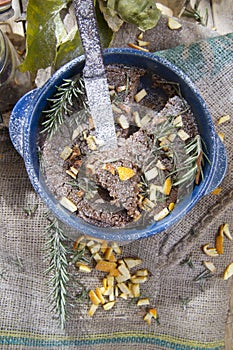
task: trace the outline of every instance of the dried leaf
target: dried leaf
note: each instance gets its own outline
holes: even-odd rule
[[[132,23],[144,31],[153,28],[157,24],[160,17],[160,9],[159,11],[154,0],[147,0],[143,1],[139,0],[119,0],[115,2],[115,9],[120,17],[126,22]]]

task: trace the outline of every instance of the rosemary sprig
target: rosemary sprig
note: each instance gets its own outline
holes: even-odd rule
[[[7,272],[6,269],[2,269],[0,272],[0,279],[4,279],[2,280],[7,281],[6,277],[5,276]]]
[[[31,205],[26,208],[23,208],[23,211],[27,217],[32,217],[35,213],[38,208],[38,206],[40,205],[37,204],[33,205],[31,207]]]
[[[78,262],[88,263],[88,264],[90,263],[90,259],[89,259],[85,256],[86,250],[85,246],[83,249],[79,250],[76,251],[72,257],[71,263],[74,264],[76,264]]]
[[[175,181],[173,185],[176,186],[180,185],[184,183],[190,183],[194,181],[197,173],[199,170],[202,178],[204,180],[204,176],[202,168],[202,159],[199,158],[203,156],[208,159],[207,155],[203,152],[202,143],[202,141],[200,135],[196,135],[191,141],[184,146],[184,151],[187,157],[183,162],[184,166],[176,170],[172,173],[176,172],[177,174],[177,181]]]
[[[45,246],[48,253],[47,257],[48,257],[50,264],[49,268],[44,272],[47,274],[52,274],[49,284],[52,289],[49,297],[51,298],[52,306],[52,311],[54,311],[58,317],[60,322],[61,328],[64,329],[66,320],[66,304],[67,288],[67,284],[69,280],[68,267],[68,262],[67,257],[68,251],[64,244],[66,238],[63,231],[59,225],[59,222],[56,218],[52,219],[48,218],[49,224],[46,228],[46,232],[48,239]]]
[[[207,279],[210,279],[214,277],[214,274],[207,270],[203,270],[205,271],[202,271],[199,275],[194,278],[194,282],[197,283],[198,286],[203,293],[205,290],[205,281],[206,283]]]
[[[77,77],[73,79],[64,79],[64,83],[57,87],[57,91],[53,98],[49,99],[51,107],[48,110],[44,111],[45,117],[46,118],[44,122],[42,122],[43,129],[40,133],[47,133],[48,137],[51,137],[58,129],[62,125],[64,121],[66,116],[71,112],[71,108],[74,103],[74,98],[82,104],[85,109],[87,108],[84,96],[85,96],[85,89],[83,80]]]
[[[192,301],[192,299],[188,297],[184,298],[180,296],[179,297],[179,302],[181,305],[184,311],[188,308],[186,307],[190,307],[189,306],[188,304]]]
[[[187,264],[192,270],[194,267],[194,265],[191,254],[190,256],[189,256],[180,262],[180,265],[184,265]]]
[[[194,8],[190,9],[186,8],[187,7],[184,8],[182,13],[180,14],[183,16],[190,17],[188,18],[193,18],[199,23],[204,26],[207,26],[208,18],[208,10],[206,7],[204,16],[201,15],[199,10],[198,9],[196,5],[195,4]]]

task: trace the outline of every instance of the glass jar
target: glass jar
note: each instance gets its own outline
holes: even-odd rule
[[[12,109],[14,105],[25,93],[31,89],[31,81],[29,72],[24,73],[20,72],[17,68],[21,61],[18,55],[16,50],[10,41],[4,33],[0,29],[0,112],[6,112]]]
[[[14,11],[12,7],[12,1],[10,0],[0,0],[0,20],[1,22],[5,21],[10,18],[14,16]]]

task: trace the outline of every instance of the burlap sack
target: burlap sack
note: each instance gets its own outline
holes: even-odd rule
[[[61,330],[56,319],[51,311],[48,299],[49,289],[47,285],[48,279],[43,272],[48,266],[48,262],[44,260],[45,228],[47,221],[44,214],[46,209],[32,188],[25,170],[23,161],[11,145],[7,128],[0,130],[0,201],[0,328],[0,348],[5,350],[12,349],[60,349],[64,350],[81,349],[128,349],[177,349],[182,350],[223,349],[225,328],[227,319],[232,279],[224,281],[222,277],[224,269],[233,259],[233,246],[231,241],[226,241],[224,254],[214,260],[217,270],[215,276],[198,283],[194,280],[203,269],[202,261],[206,259],[200,247],[207,242],[214,246],[216,232],[221,224],[227,222],[233,232],[232,197],[232,121],[215,127],[219,131],[224,132],[229,164],[227,174],[221,186],[222,190],[218,196],[210,194],[203,198],[185,218],[169,230],[150,238],[128,244],[123,247],[123,256],[139,256],[143,261],[143,265],[152,273],[149,282],[143,287],[145,295],[149,296],[159,315],[159,324],[154,321],[150,327],[142,320],[143,314],[138,307],[126,300],[117,303],[113,309],[107,312],[98,311],[92,319],[86,314],[90,304],[87,300],[68,307],[70,313],[65,330]],[[211,112],[214,122],[224,114],[232,114],[233,35],[223,36],[157,53],[177,65],[187,73],[199,88]],[[93,288],[100,284],[101,274],[84,275],[76,272],[69,293],[73,297],[78,290],[76,281],[80,281],[89,288]],[[38,207],[33,215],[27,216],[24,208],[34,208],[36,204]],[[184,261],[191,258],[193,262],[193,269]]]

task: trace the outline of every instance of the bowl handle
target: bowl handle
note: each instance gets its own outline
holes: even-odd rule
[[[33,101],[38,93],[39,89],[35,89],[30,91],[21,98],[16,104],[13,109],[10,117],[9,128],[10,137],[13,144],[15,148],[22,157],[23,157],[23,143],[24,129],[25,121],[30,117],[32,108],[33,106]]]
[[[205,191],[205,195],[211,193],[215,188],[219,186],[223,179],[226,173],[227,167],[227,157],[226,150],[222,142],[218,136],[216,138],[216,147],[217,153],[216,160],[216,164],[212,179],[211,180],[208,187],[207,187]]]

